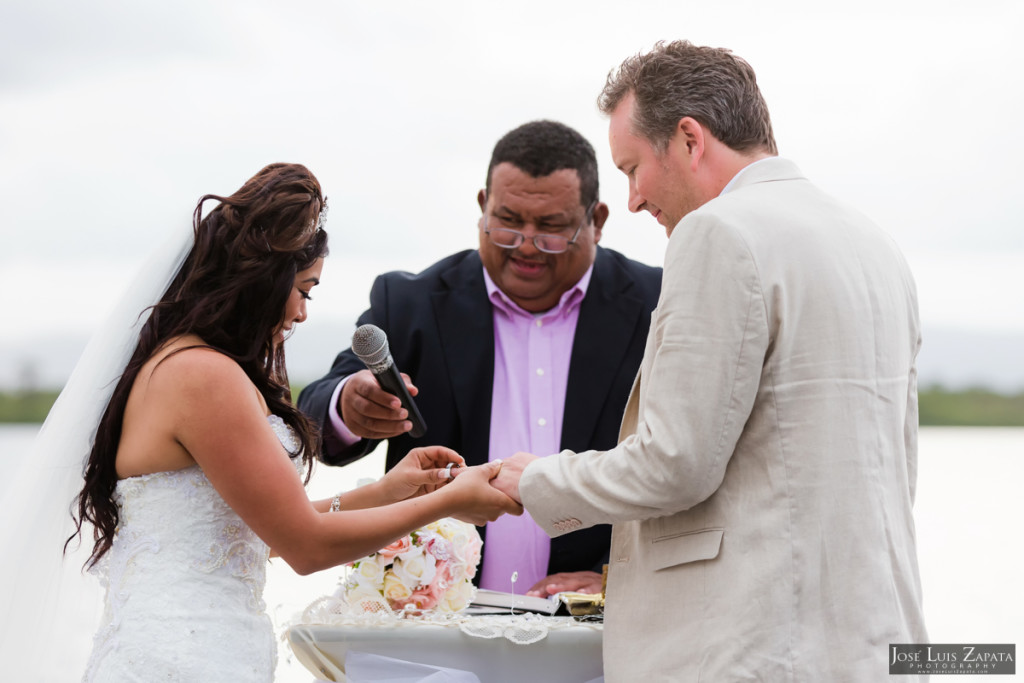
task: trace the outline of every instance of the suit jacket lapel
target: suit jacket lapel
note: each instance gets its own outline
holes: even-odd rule
[[[640,320],[643,304],[641,300],[624,292],[633,282],[626,272],[616,267],[613,261],[599,247],[587,295],[582,302],[575,335],[570,366],[560,447],[581,450],[589,447],[604,405],[629,346],[637,325],[648,323]]]
[[[470,465],[481,464],[488,460],[490,415],[492,397],[494,342],[492,313],[482,275],[482,264],[477,253],[473,252],[440,277],[446,288],[434,293],[431,298],[435,318],[441,339],[462,436],[462,454]]]

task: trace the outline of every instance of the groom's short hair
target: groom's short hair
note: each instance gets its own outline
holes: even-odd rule
[[[634,133],[648,140],[656,151],[663,152],[682,118],[691,117],[707,128],[720,142],[739,152],[763,151],[778,154],[767,106],[757,84],[754,70],[746,61],[726,49],[697,46],[687,41],[658,42],[650,52],[630,57],[610,72],[598,100],[598,107],[609,116],[631,92],[634,96],[632,128]]]

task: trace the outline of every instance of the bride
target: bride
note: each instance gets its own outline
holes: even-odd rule
[[[267,557],[274,552],[302,575],[363,557],[416,528],[444,516],[456,516],[479,524],[522,508],[488,485],[501,463],[471,469],[448,481],[446,463],[463,463],[458,453],[442,447],[417,448],[377,483],[313,503],[304,491],[318,439],[313,425],[291,404],[282,343],[294,326],[306,319],[306,303],[320,276],[328,241],[322,225],[325,206],[318,180],[302,165],[274,164],[263,169],[231,196],[204,195],[195,209],[190,248],[165,272],[174,274],[134,311],[148,315],[120,358],[119,380],[77,400],[99,399],[104,408],[88,428],[95,431],[93,442],[59,443],[71,451],[60,456],[85,461],[85,482],[75,502],[73,540],[90,527],[92,546],[87,565],[106,587],[105,609],[83,680],[272,681],[277,648],[262,598]],[[64,428],[74,431],[76,395],[62,396],[48,423],[66,415]],[[46,424],[41,439],[60,425]],[[203,217],[207,201],[217,204]]]

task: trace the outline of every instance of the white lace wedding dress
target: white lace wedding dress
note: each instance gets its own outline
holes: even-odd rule
[[[113,545],[94,571],[106,588],[105,610],[83,681],[90,683],[145,681],[217,682],[226,681],[273,681],[277,654],[273,628],[262,598],[269,549],[221,498],[197,465],[183,470],[139,476],[118,481],[114,495],[121,519]],[[267,418],[282,444],[294,453],[299,441],[280,417]]]

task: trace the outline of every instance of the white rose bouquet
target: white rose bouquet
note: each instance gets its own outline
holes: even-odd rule
[[[481,557],[482,540],[474,526],[451,518],[445,518],[419,529],[365,558],[350,564],[352,569],[342,583],[337,594],[355,611],[372,612],[390,611],[406,614],[420,614],[426,612],[455,613],[466,607],[474,597],[476,590],[472,583]]]

